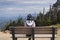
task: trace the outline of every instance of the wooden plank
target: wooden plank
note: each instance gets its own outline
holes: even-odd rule
[[[33,37],[38,38],[48,38],[52,37],[52,34],[35,34],[35,36]],[[26,38],[27,37],[26,34],[15,34],[15,37],[20,38]],[[54,36],[57,37],[57,35]]]
[[[34,31],[35,34],[52,34],[52,31],[43,31],[39,30],[41,31]],[[29,32],[28,30],[26,31],[22,30],[24,31],[15,31],[16,34],[22,34],[20,33],[24,34],[27,33],[25,34],[29,33],[27,34],[32,33],[31,29]],[[57,31],[55,31],[55,34],[57,34]],[[11,34],[11,31],[10,32]]]
[[[47,28],[43,27],[35,27],[34,30],[37,31],[35,30],[41,31],[39,30],[46,31],[44,30],[49,31],[53,29],[51,27]],[[20,30],[18,31],[22,30],[20,31],[25,30],[23,31],[27,30],[31,30],[32,28],[20,27],[14,27],[15,30]],[[11,30],[13,28],[10,28],[10,32]],[[56,29],[55,29],[56,31],[58,30]]]
[[[33,33],[38,34],[52,34],[52,31],[42,31],[38,32],[40,31],[36,31]],[[33,32],[30,31],[24,31],[26,32],[22,31],[15,31],[16,34],[23,34],[27,33],[25,34],[29,33],[28,34]]]
[[[40,29],[44,28],[45,29],[49,29],[53,27],[33,27],[36,28]],[[25,29],[28,28],[33,28],[31,27],[13,27],[16,28],[22,28],[20,29],[25,28]],[[10,28],[12,28],[11,26]]]
[[[24,34],[27,33],[31,33],[33,31],[30,29],[27,30],[28,29],[23,30],[25,29],[18,29],[20,30],[16,29],[18,30],[14,30],[16,34],[20,34],[18,33],[22,34],[20,33]],[[48,34],[52,34],[52,30],[48,30],[50,29],[46,30],[35,30],[34,33],[36,34],[40,34],[38,33],[43,34],[45,34],[43,33]],[[55,32],[56,35],[57,31],[57,29]]]
[[[33,29],[36,31],[52,31],[52,29]],[[15,31],[25,30],[28,31],[26,30],[30,30],[32,29],[27,29],[23,28],[25,29],[15,29]]]

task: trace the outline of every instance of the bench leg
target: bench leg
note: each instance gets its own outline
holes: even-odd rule
[[[12,40],[15,40],[15,37],[12,37]]]
[[[27,39],[30,40],[31,40],[31,38]]]
[[[52,38],[50,39],[52,40]]]
[[[34,40],[34,38],[31,39]]]
[[[32,40],[36,40],[34,38],[34,27],[32,30]]]
[[[55,40],[55,29],[56,28],[52,27],[52,36],[51,40]]]
[[[55,40],[55,38],[51,38],[51,40]]]
[[[18,39],[14,37],[13,39],[12,37],[12,40],[16,40]]]
[[[17,40],[17,38],[14,39]]]

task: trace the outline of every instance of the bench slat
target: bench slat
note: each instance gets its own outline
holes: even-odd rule
[[[53,36],[50,34],[35,34],[35,36],[33,37],[38,38],[49,38]],[[15,37],[20,38],[26,38],[27,37],[26,34],[15,34]],[[54,36],[57,37],[57,35]]]
[[[52,28],[50,26],[47,30],[45,27],[37,27],[35,28],[34,29],[34,33],[37,34],[52,34]],[[32,32],[32,28],[28,28],[22,27],[14,27],[14,30],[16,34],[20,34],[31,33]],[[55,29],[55,35],[57,33],[57,29]],[[13,28],[10,28],[10,32],[12,29]],[[42,29],[41,30],[41,28],[42,28]]]

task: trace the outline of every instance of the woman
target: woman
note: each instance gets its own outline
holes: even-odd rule
[[[35,27],[35,23],[31,14],[28,14],[27,17],[25,24],[25,27]],[[27,36],[33,36],[31,34],[27,34]],[[30,40],[31,40],[31,38],[27,39]]]

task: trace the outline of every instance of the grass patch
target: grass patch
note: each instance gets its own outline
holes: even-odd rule
[[[60,24],[57,24],[57,28],[60,28]]]

